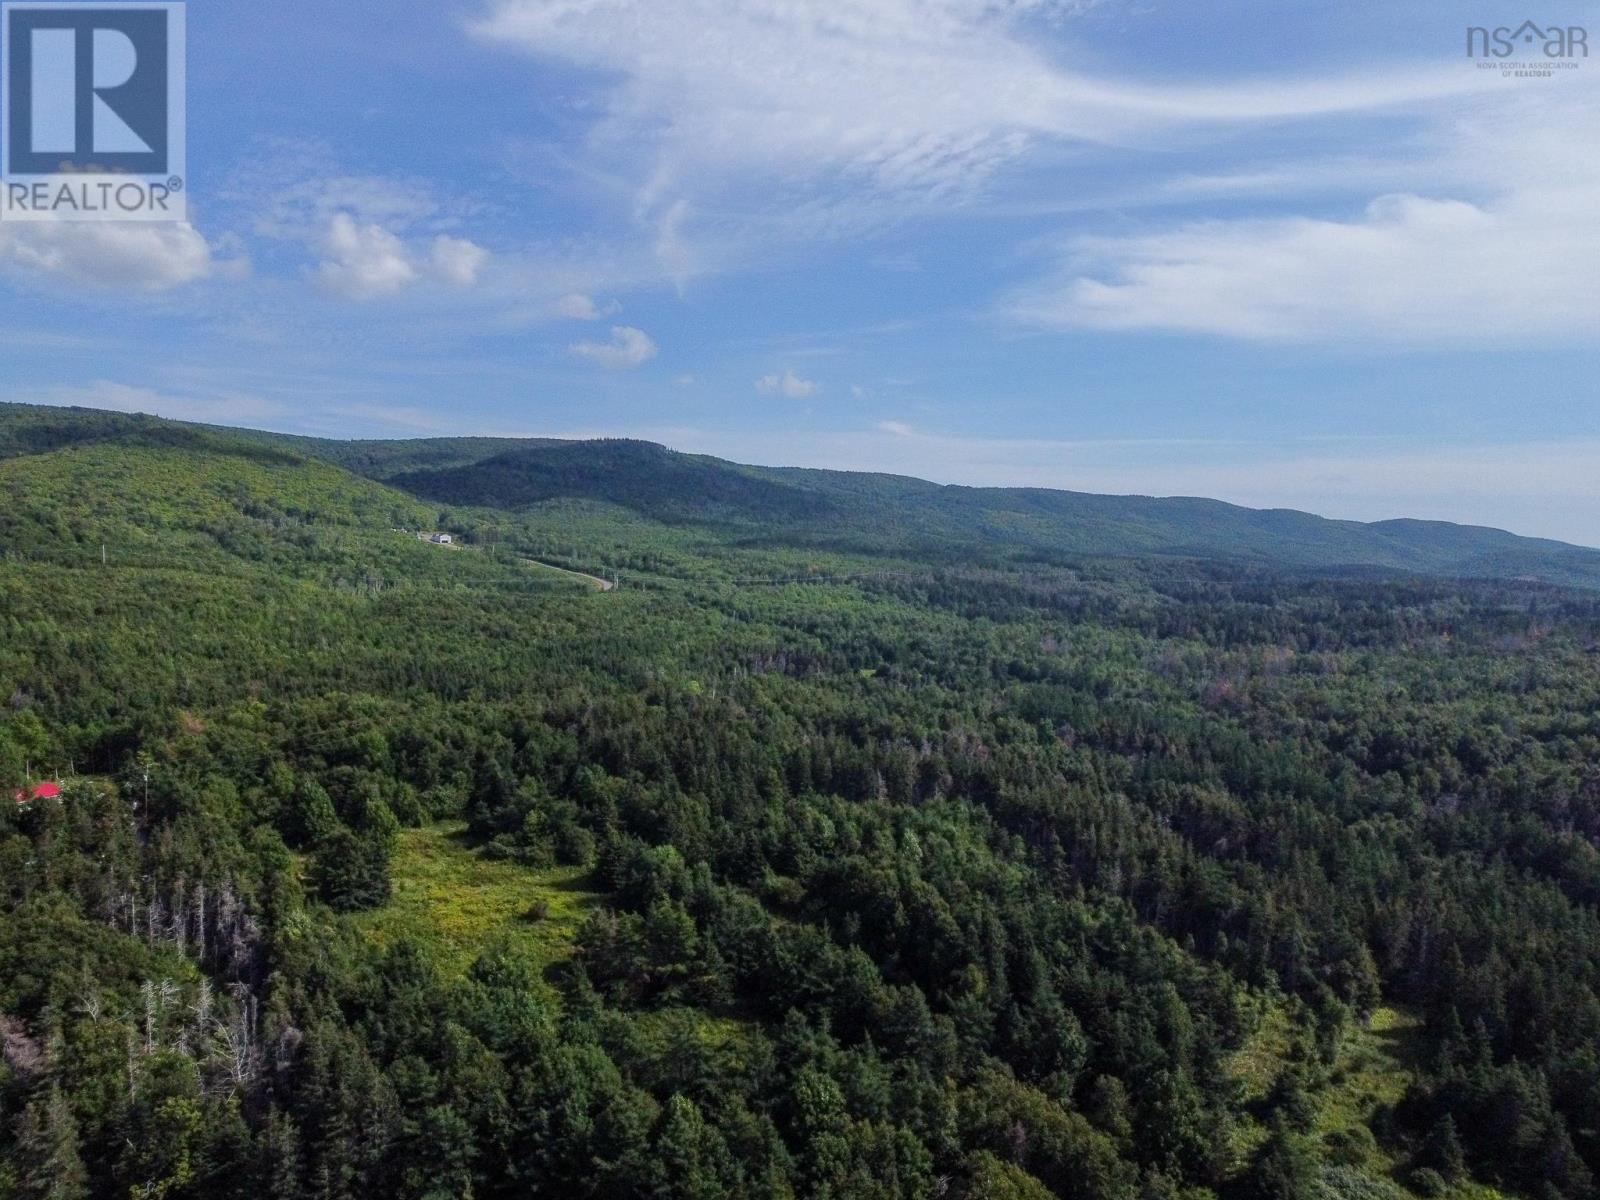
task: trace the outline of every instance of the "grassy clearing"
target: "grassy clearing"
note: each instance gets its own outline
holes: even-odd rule
[[[631,1018],[644,1037],[664,1042],[676,1028],[688,1028],[703,1046],[709,1049],[727,1051],[737,1056],[745,1047],[747,1035],[755,1026],[754,1022],[737,1016],[712,1014],[699,1009],[684,1007],[671,1007],[650,1011],[635,1011]]]
[[[1414,1014],[1396,1007],[1378,1007],[1365,1029],[1357,1029],[1347,1037],[1326,1089],[1321,1093],[1317,1132],[1326,1139],[1369,1124],[1380,1110],[1399,1104],[1412,1084],[1421,1048],[1422,1020]],[[1359,1167],[1363,1172],[1383,1179],[1404,1174],[1405,1162],[1380,1145]],[[1450,1189],[1447,1200],[1503,1200],[1502,1193],[1486,1186],[1467,1184]]]
[[[569,957],[578,926],[602,898],[591,888],[588,871],[570,866],[537,870],[512,862],[487,860],[472,846],[463,823],[448,823],[400,833],[392,866],[393,896],[386,909],[349,918],[380,947],[404,936],[430,948],[442,975],[460,978],[487,945],[503,938],[535,956],[545,967]],[[545,908],[543,918],[535,915],[540,904]]]
[[[1367,1180],[1356,1194],[1412,1196],[1399,1182],[1407,1165],[1404,1157],[1351,1132],[1369,1128],[1382,1110],[1399,1104],[1414,1080],[1423,1022],[1415,1014],[1387,1005],[1376,1010],[1367,1026],[1349,1031],[1327,1081],[1316,1093],[1317,1114],[1314,1132],[1329,1150],[1331,1162],[1343,1162],[1344,1176]],[[1257,1028],[1230,1060],[1229,1069],[1247,1105],[1258,1104],[1270,1094],[1284,1063],[1292,1057],[1293,1023],[1288,1009],[1281,1003],[1268,1001]],[[1238,1124],[1232,1146],[1236,1169],[1243,1169],[1270,1134],[1263,1122],[1247,1117]],[[1469,1184],[1452,1189],[1445,1200],[1506,1200],[1493,1188]],[[1372,1148],[1363,1154],[1353,1148],[1366,1144]],[[1331,1187],[1330,1196],[1343,1196],[1344,1191]],[[1335,1145],[1344,1147],[1336,1156],[1332,1151]]]
[[[1376,1008],[1366,1028],[1353,1030],[1346,1038],[1328,1085],[1319,1098],[1321,1103],[1317,1131],[1324,1136],[1368,1125],[1380,1108],[1398,1105],[1413,1081],[1418,1039],[1423,1023],[1415,1015],[1388,1006]]]
[[[1268,1003],[1254,1032],[1233,1055],[1228,1064],[1228,1073],[1242,1086],[1244,1099],[1251,1103],[1260,1101],[1268,1095],[1289,1052],[1291,1040],[1291,1028],[1288,1012],[1281,1003]]]
[[[1258,1104],[1268,1096],[1290,1051],[1292,1030],[1289,1013],[1282,1003],[1263,998],[1260,1019],[1254,1031],[1228,1062],[1228,1072],[1238,1085],[1246,1105]],[[1230,1147],[1235,1170],[1242,1170],[1270,1134],[1267,1126],[1246,1115],[1235,1125]]]

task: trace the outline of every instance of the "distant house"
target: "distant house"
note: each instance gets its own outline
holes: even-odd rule
[[[32,787],[19,790],[14,793],[14,800],[17,805],[25,805],[37,800],[52,799],[58,799],[61,795],[61,790],[58,784],[51,782],[45,782]]]
[[[434,533],[431,538],[431,542],[435,544],[446,545],[452,544],[453,540],[452,536],[447,533]]]

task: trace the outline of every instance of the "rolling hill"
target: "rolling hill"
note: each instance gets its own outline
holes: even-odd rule
[[[429,504],[523,512],[554,501],[600,501],[656,522],[697,529],[726,542],[969,561],[1053,561],[1063,556],[1154,556],[1210,559],[1288,569],[1341,572],[1368,570],[1466,578],[1524,578],[1562,584],[1600,587],[1600,551],[1493,529],[1414,520],[1359,523],[1288,510],[1254,510],[1209,499],[1102,495],[1034,488],[983,488],[943,485],[905,477],[808,469],[751,467],[628,440],[569,442],[541,439],[448,438],[380,441],[341,441],[190,425],[145,416],[0,404],[0,459],[105,443],[182,453],[201,447],[289,462],[317,461]]]

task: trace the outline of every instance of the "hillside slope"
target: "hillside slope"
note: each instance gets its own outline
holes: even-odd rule
[[[340,441],[195,426],[148,417],[0,404],[0,459],[91,443],[180,448],[202,442],[320,461],[381,482],[428,504],[520,511],[556,500],[604,501],[656,521],[695,528],[742,543],[974,561],[1054,560],[1062,556],[1175,556],[1324,571],[1378,570],[1450,577],[1535,579],[1556,583],[1600,587],[1600,551],[1483,528],[1412,520],[1366,523],[1327,519],[1292,510],[1255,510],[1208,499],[1107,496],[1058,490],[948,486],[900,476],[807,469],[752,467],[626,440],[567,442],[543,439],[447,438],[387,441]]]
[[[1362,568],[1480,578],[1528,577],[1558,583],[1600,586],[1600,551],[1485,528],[1409,520],[1372,523],[1332,520],[1293,510],[1254,510],[1209,499],[1098,495],[1054,490],[962,487],[888,475],[817,470],[749,467],[637,441],[490,443],[483,458],[470,462],[471,443],[429,442],[430,454],[455,459],[448,466],[420,467],[381,476],[404,491],[433,502],[516,509],[559,498],[603,499],[662,521],[705,525],[748,538],[871,553],[963,553],[1002,558],[1067,555],[1156,555],[1223,559],[1280,567],[1344,570]]]
[[[0,559],[65,567],[129,567],[220,576],[310,580],[373,593],[400,586],[569,590],[577,585],[552,572],[532,572],[512,555],[437,547],[419,540],[414,531],[435,527],[440,511],[389,486],[266,442],[199,428],[118,419],[20,429],[0,419],[0,475]]]

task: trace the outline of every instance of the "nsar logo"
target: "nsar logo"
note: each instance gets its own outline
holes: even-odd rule
[[[7,106],[0,159],[0,220],[185,220],[185,15],[183,3],[19,3],[4,3],[0,90]]]
[[[1467,31],[1467,57],[1472,58],[1505,60],[1517,53],[1549,59],[1588,58],[1588,32],[1586,27],[1552,25],[1544,28],[1529,19],[1517,27],[1469,27]]]

